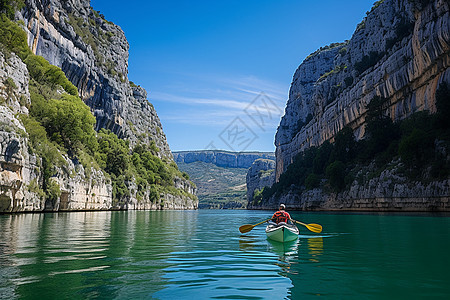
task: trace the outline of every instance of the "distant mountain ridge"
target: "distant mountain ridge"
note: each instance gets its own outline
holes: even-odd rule
[[[190,163],[199,161],[207,163],[211,163],[219,167],[236,168],[250,168],[253,162],[257,159],[261,158],[266,159],[275,160],[275,154],[272,152],[233,152],[221,150],[199,150],[197,151],[174,151],[172,152],[174,159],[176,163]]]
[[[273,152],[232,152],[220,150],[201,150],[197,151],[176,151],[172,152],[174,159],[180,170],[189,174],[190,178],[196,185],[198,189],[197,193],[199,200],[198,208],[229,209],[246,209],[248,200],[246,195],[247,191],[246,178],[251,167],[255,162],[263,160],[275,165],[275,156]],[[260,186],[257,184],[251,185],[253,194],[253,189]]]

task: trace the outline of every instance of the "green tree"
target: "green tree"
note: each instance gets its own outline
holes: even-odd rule
[[[28,47],[27,38],[26,34],[19,26],[19,25],[9,20],[7,16],[3,14],[0,14],[0,43],[10,51],[16,53],[22,60],[26,58],[31,52]]]
[[[41,84],[49,84],[54,90],[57,86],[61,86],[68,94],[75,96],[79,95],[76,87],[68,80],[64,73],[59,67],[51,65],[45,58],[33,54],[29,54],[24,61],[27,65],[28,70],[32,78]]]
[[[331,160],[339,160],[345,163],[351,161],[355,157],[357,149],[356,148],[356,143],[354,135],[352,129],[349,127],[345,127],[340,131],[339,131],[335,138],[334,148],[332,152]]]
[[[332,188],[336,191],[341,191],[345,186],[345,166],[343,162],[339,161],[335,161],[328,166],[326,170],[326,174],[330,184]]]
[[[329,141],[325,141],[318,149],[313,161],[313,170],[315,174],[325,174],[325,170],[330,160],[330,157],[334,147]]]
[[[0,13],[6,15],[9,19],[13,19],[14,17],[15,12],[21,9],[24,5],[24,1],[22,0],[0,0]]]
[[[442,128],[446,130],[450,128],[450,90],[445,82],[444,82],[439,85],[439,87],[436,92],[436,99],[437,117],[438,125]]]
[[[263,191],[258,189],[257,188],[254,192],[253,199],[253,203],[257,205],[260,204],[263,198]]]
[[[66,148],[74,155],[84,144],[93,154],[97,150],[98,146],[94,129],[95,118],[91,113],[89,107],[81,101],[78,97],[66,94],[62,94],[61,99],[53,99],[46,101],[43,97],[37,96],[32,101],[30,112],[32,116],[39,120],[42,125],[46,130],[47,134],[51,140]]]
[[[433,138],[423,130],[418,128],[414,128],[410,134],[402,138],[400,142],[398,152],[402,159],[402,161],[411,166],[414,165],[418,166],[422,166],[434,156],[434,149]]]
[[[366,107],[367,109],[367,114],[366,119],[367,123],[365,128],[366,132],[366,137],[365,148],[363,156],[364,159],[372,159],[375,155],[384,151],[388,148],[391,143],[399,138],[399,130],[397,125],[393,123],[389,116],[384,116],[384,114],[386,99],[378,96],[375,96]]]
[[[116,177],[123,175],[127,171],[129,167],[129,163],[128,144],[123,140],[118,138],[115,134],[108,130],[102,129],[98,132],[98,143],[99,145],[98,152],[95,157],[100,161],[100,165],[104,168],[107,173],[112,174]]]
[[[312,173],[308,175],[305,180],[305,185],[306,189],[313,189],[319,187],[320,181],[320,177],[317,175],[313,173]]]

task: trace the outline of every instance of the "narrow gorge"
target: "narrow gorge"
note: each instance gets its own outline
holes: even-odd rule
[[[202,150],[198,151],[177,151],[173,152],[174,159],[181,171],[185,172],[188,176],[197,186],[197,193],[199,200],[198,209],[246,209],[249,197],[253,197],[253,190],[257,188],[262,188],[260,182],[267,183],[259,178],[262,177],[267,177],[267,172],[263,174],[260,167],[261,162],[267,162],[267,164],[274,172],[275,162],[275,156],[273,152],[235,152],[219,150]],[[258,167],[256,175],[251,171]]]

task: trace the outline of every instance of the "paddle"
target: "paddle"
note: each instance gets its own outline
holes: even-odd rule
[[[318,224],[306,224],[295,220],[291,220],[299,224],[304,226],[309,230],[316,233],[321,233],[322,231],[322,226]]]
[[[250,231],[256,226],[264,223],[272,219],[268,219],[253,225],[249,224],[243,225],[239,227],[239,231],[242,233],[246,233]]]

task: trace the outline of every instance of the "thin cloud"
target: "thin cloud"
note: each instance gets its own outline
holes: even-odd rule
[[[246,121],[247,125],[253,129],[257,130],[261,128],[261,124],[255,124],[255,120],[259,120],[262,113],[268,116],[263,122],[264,126],[276,128],[280,120],[285,103],[283,88],[279,84],[260,79],[254,76],[236,76],[232,78],[217,76],[184,75],[187,79],[179,77],[174,86],[165,88],[168,92],[153,91],[150,96],[151,102],[172,103],[180,104],[171,108],[170,112],[159,111],[159,116],[163,122],[177,123],[190,125],[222,127],[226,126],[237,116]],[[264,102],[257,101],[261,94],[270,99],[270,105],[276,105],[268,108]]]
[[[240,102],[235,100],[225,99],[201,98],[194,96],[182,96],[174,94],[154,92],[152,97],[154,102],[155,101],[172,102],[187,105],[203,105],[218,106],[226,108],[239,109],[243,109],[249,104],[245,102]]]

